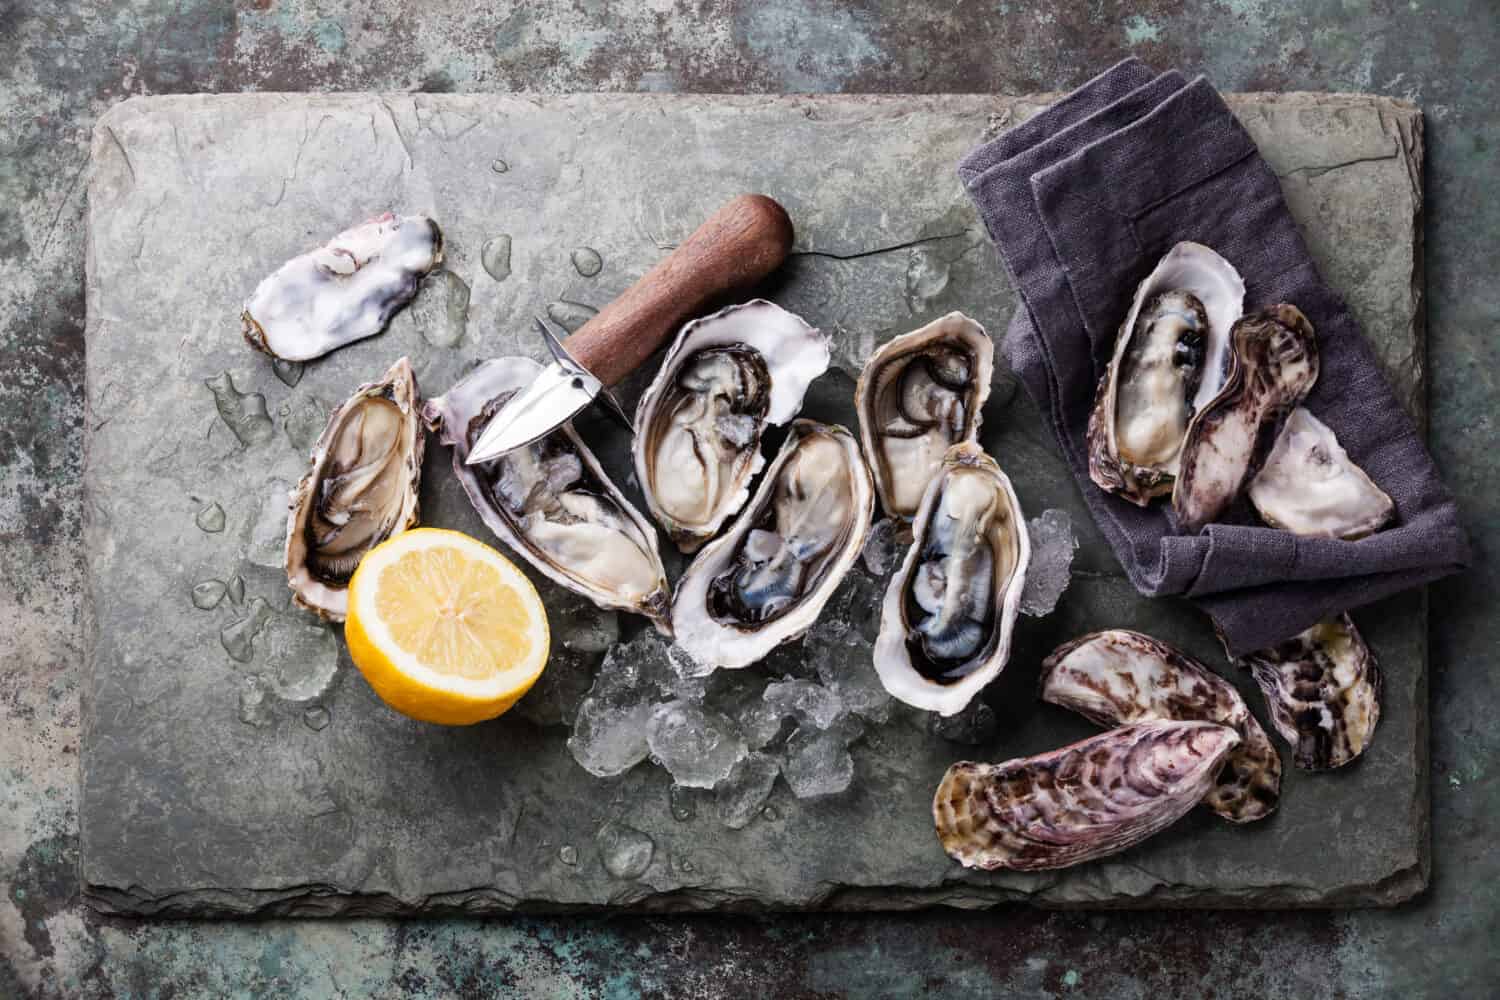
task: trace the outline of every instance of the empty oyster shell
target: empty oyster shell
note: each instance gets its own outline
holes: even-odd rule
[[[1274,727],[1294,749],[1294,764],[1306,770],[1336,769],[1354,760],[1368,747],[1380,717],[1381,676],[1376,660],[1347,613],[1320,623],[1273,648],[1250,654],[1242,658],[1266,698]]]
[[[990,765],[962,761],[949,767],[935,794],[932,813],[943,850],[966,867],[1025,871],[1062,868],[1120,852],[1175,822],[1208,792],[1225,757],[1241,740],[1235,729],[1206,722],[1155,722],[1127,725],[1042,755]]]
[[[1192,416],[1214,397],[1224,380],[1229,362],[1230,330],[1242,311],[1245,288],[1239,273],[1222,257],[1202,244],[1187,242],[1176,244],[1138,287],[1117,337],[1112,358],[1100,381],[1087,432],[1090,477],[1098,486],[1142,506],[1170,491],[1178,470],[1185,433]]]
[[[1319,365],[1317,338],[1309,321],[1294,305],[1279,304],[1241,318],[1231,332],[1231,368],[1222,389],[1191,419],[1172,496],[1180,531],[1194,533],[1218,518],[1258,472],[1291,410],[1301,404],[1317,380]]]
[[[873,483],[854,436],[844,427],[799,418],[747,507],[725,532],[702,549],[681,578],[673,601],[672,622],[677,644],[696,661],[721,668],[739,668],[754,663],[780,644],[806,633],[859,555],[870,526],[874,504]]]
[[[425,437],[417,415],[421,404],[409,360],[403,356],[378,381],[360,386],[351,397],[333,412],[313,449],[310,469],[292,493],[285,548],[285,569],[296,602],[329,620],[343,621],[347,611],[348,583],[363,556],[382,541],[418,523],[419,491]]]
[[[964,442],[949,448],[937,474],[927,485],[913,523],[914,538],[882,601],[880,630],[874,646],[874,665],[887,692],[908,704],[946,716],[958,713],[1002,670],[1009,656],[1012,631],[1031,555],[1025,519],[1008,478],[976,443]]]
[[[1389,523],[1395,514],[1395,504],[1346,453],[1332,430],[1304,407],[1296,407],[1289,416],[1264,465],[1249,486],[1248,495],[1266,524],[1302,535],[1355,539],[1374,533]]]
[[[868,456],[884,510],[890,516],[909,521],[915,514],[928,481],[935,475],[949,447],[961,441],[976,439],[981,420],[981,410],[989,394],[993,368],[994,343],[979,324],[956,310],[912,332],[897,336],[876,350],[865,366],[856,385],[855,402],[865,452]]]
[[[782,425],[797,414],[809,384],[827,369],[830,358],[828,339],[795,315],[768,301],[754,300],[685,324],[668,350],[658,373],[641,398],[636,411],[633,451],[637,477],[651,513],[685,554],[696,551],[746,502],[752,477],[766,464],[759,444],[766,424]]]
[[[242,316],[242,333],[254,348],[287,362],[313,359],[347,344],[380,333],[392,315],[415,296],[421,278],[442,261],[442,235],[434,221],[420,216],[398,217],[388,212],[339,234],[323,246],[294,258],[260,282],[245,304]]]
[[[1233,685],[1171,645],[1138,632],[1115,629],[1088,634],[1059,647],[1043,661],[1039,693],[1044,701],[1078,712],[1101,726],[1113,727],[1147,721],[1207,721],[1234,728],[1241,737],[1203,801],[1220,816],[1237,824],[1260,819],[1274,811],[1279,801],[1281,758]]]
[[[569,423],[540,440],[479,465],[466,465],[467,453],[490,419],[516,391],[535,380],[542,367],[527,358],[509,357],[484,362],[442,396],[428,401],[423,410],[427,422],[453,450],[453,469],[476,511],[498,538],[547,577],[605,607],[645,615],[665,634],[669,590],[653,527],[612,482]]]

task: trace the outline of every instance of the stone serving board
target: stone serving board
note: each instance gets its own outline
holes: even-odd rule
[[[950,863],[932,834],[930,794],[955,759],[997,760],[1057,747],[1094,731],[1086,722],[1034,698],[1037,663],[1055,644],[1092,628],[1129,625],[1181,644],[1231,677],[1264,720],[1263,701],[1220,654],[1207,621],[1182,602],[1138,598],[1096,532],[1035,408],[1002,371],[986,414],[983,442],[1009,472],[1027,512],[1066,508],[1082,538],[1072,585],[1051,617],[1020,620],[1012,664],[986,696],[1001,721],[996,737],[969,747],[932,735],[922,714],[900,710],[854,745],[856,784],[843,796],[799,802],[779,783],[766,813],[739,832],[722,827],[711,805],[675,820],[665,771],[646,763],[615,779],[592,778],[566,752],[567,730],[540,708],[462,730],[424,726],[386,710],[349,663],[339,635],[291,608],[279,564],[279,510],[330,407],[406,353],[429,395],[443,391],[477,358],[540,351],[530,317],[610,301],[729,196],[752,189],[780,198],[797,224],[796,254],[764,293],[834,335],[837,366],[810,395],[809,414],[852,423],[852,378],[875,344],[955,308],[1002,332],[1016,301],[953,171],[976,141],[1036,111],[1046,99],[981,96],[796,97],[243,95],[136,98],[112,109],[95,129],[88,215],[86,496],[89,599],[81,819],[83,892],[96,909],[129,915],[419,913],[527,910],[893,909],[1020,900],[1051,906],[1310,906],[1394,904],[1422,890],[1428,877],[1425,598],[1414,592],[1357,614],[1385,669],[1384,713],[1374,747],[1348,772],[1312,776],[1287,766],[1280,812],[1258,825],[1237,829],[1198,809],[1160,836],[1113,859],[1054,874],[981,874]],[[1423,408],[1420,115],[1410,104],[1364,96],[1244,95],[1230,101],[1277,171],[1323,271],[1345,294],[1418,418]],[[447,265],[385,333],[295,371],[279,371],[240,340],[239,305],[261,276],[348,225],[385,209],[432,214],[446,231]],[[485,536],[433,439],[423,481],[424,521]],[[554,587],[542,587],[558,633],[584,635],[558,652],[559,668],[586,674],[602,659],[589,608]],[[652,839],[651,862],[637,879],[611,876],[600,849],[624,826]],[[624,432],[586,416],[579,427],[630,489]],[[570,259],[584,245],[601,254],[603,270],[586,278]],[[510,237],[508,265],[490,240]]]

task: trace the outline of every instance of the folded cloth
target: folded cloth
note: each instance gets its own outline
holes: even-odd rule
[[[1467,564],[1470,552],[1457,510],[1418,434],[1380,372],[1377,360],[1342,300],[1321,280],[1283,200],[1278,181],[1219,95],[1202,77],[1186,84],[1176,72],[1157,76],[1137,61],[1128,59],[1018,128],[977,149],[958,168],[1022,298],[1004,343],[1008,360],[1047,419],[1099,525],[1138,591],[1149,596],[1185,595],[1211,615],[1234,656],[1276,643],[1325,617],[1456,572]],[[1223,254],[1247,280],[1247,309],[1284,300],[1300,307],[1318,332],[1322,373],[1306,405],[1336,432],[1347,452],[1395,501],[1398,519],[1387,529],[1357,541],[1299,537],[1252,522],[1211,524],[1195,535],[1178,535],[1165,502],[1143,509],[1100,490],[1088,477],[1085,431],[1096,385],[1135,287],[1172,245],[1185,239],[1204,243]]]

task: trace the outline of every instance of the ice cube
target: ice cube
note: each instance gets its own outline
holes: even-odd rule
[[[846,709],[873,722],[882,723],[889,719],[892,699],[881,683],[870,658],[850,655],[842,650],[834,650],[828,655],[820,655],[817,661],[818,674],[824,685],[836,695]]]
[[[862,557],[866,570],[877,577],[883,577],[891,568],[895,561],[899,548],[896,538],[897,532],[897,522],[891,518],[884,518],[873,525],[868,535],[862,551]]]
[[[747,749],[733,722],[719,714],[706,711],[698,705],[678,699],[655,706],[646,724],[646,738],[652,758],[670,772],[676,784],[691,788],[710,788],[728,776],[738,762],[746,756]]]
[[[813,798],[837,794],[848,788],[853,778],[853,761],[846,744],[845,733],[841,727],[824,730],[802,726],[790,738],[784,750],[781,765],[782,772],[794,795],[800,799]]]
[[[998,733],[998,721],[992,709],[983,701],[977,698],[959,712],[947,718],[933,713],[929,719],[929,730],[947,741],[976,746],[990,743]]]
[[[827,729],[842,714],[844,707],[838,696],[831,690],[813,681],[800,679],[772,683],[765,689],[764,696],[765,701],[784,716],[795,716],[800,723],[809,724],[820,730]]]
[[[1028,616],[1040,617],[1051,613],[1070,583],[1070,569],[1078,543],[1073,531],[1070,516],[1065,510],[1049,509],[1027,522],[1030,541],[1030,560],[1020,602],[1020,611]]]
[[[751,671],[725,671],[715,675],[708,691],[705,703],[707,707],[733,719],[748,748],[758,750],[776,738],[783,726],[783,715],[779,710],[768,704],[763,697],[767,682],[765,677]]]
[[[621,774],[645,759],[649,754],[645,733],[654,704],[648,700],[633,700],[617,701],[588,697],[580,705],[574,723],[573,733],[568,740],[568,748],[577,763],[595,776],[606,777]]]
[[[732,829],[740,829],[747,825],[760,811],[771,792],[780,768],[777,758],[765,753],[751,753],[738,763],[730,775],[715,787],[717,813],[722,823]]]

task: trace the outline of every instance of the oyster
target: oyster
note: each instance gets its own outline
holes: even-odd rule
[[[966,442],[950,447],[939,470],[927,486],[913,524],[914,538],[882,601],[880,630],[874,646],[874,664],[883,685],[890,694],[910,705],[950,716],[962,710],[1003,668],[1009,656],[1011,637],[1030,557],[1027,526],[1009,479],[976,443]]]
[[[886,514],[908,521],[914,516],[928,481],[936,473],[948,448],[961,441],[976,439],[981,420],[981,410],[989,394],[995,345],[980,325],[956,310],[912,332],[895,337],[871,355],[858,380],[854,399],[863,443]]]
[[[657,375],[636,407],[633,453],[637,477],[651,513],[685,554],[696,551],[747,501],[751,479],[765,464],[759,445],[766,424],[782,425],[797,414],[808,385],[828,368],[830,357],[828,339],[795,315],[765,300],[752,300],[685,324],[668,351]]]
[[[655,529],[610,481],[593,454],[568,423],[541,440],[473,467],[464,462],[473,443],[491,418],[515,392],[538,377],[542,366],[527,358],[510,357],[484,362],[442,396],[428,401],[423,412],[428,423],[453,450],[453,469],[475,509],[494,534],[546,576],[601,606],[645,615],[665,633],[669,593],[665,570],[657,550]]]
[[[1231,332],[1231,367],[1223,387],[1193,418],[1187,432],[1172,498],[1180,531],[1193,534],[1217,519],[1257,474],[1291,410],[1301,404],[1317,380],[1319,365],[1317,339],[1310,322],[1294,305],[1279,304],[1239,319]]]
[[[1376,660],[1347,613],[1324,621],[1273,648],[1247,655],[1241,662],[1249,668],[1267,700],[1274,727],[1294,749],[1294,764],[1306,770],[1336,769],[1354,760],[1368,747],[1380,717],[1381,676]]]
[[[419,517],[419,490],[425,438],[418,416],[421,403],[410,362],[403,356],[378,381],[360,386],[351,397],[333,412],[313,449],[310,469],[292,492],[285,547],[285,568],[296,602],[330,620],[343,621],[347,611],[348,583],[363,556],[382,541],[416,524]]]
[[[1100,381],[1087,431],[1090,477],[1100,487],[1142,506],[1170,491],[1178,471],[1184,439],[1191,417],[1216,395],[1226,376],[1231,328],[1241,313],[1245,291],[1243,280],[1227,261],[1205,245],[1186,242],[1175,245],[1139,286],[1117,337],[1111,361]]]
[[[1153,720],[1206,721],[1234,728],[1241,737],[1203,801],[1221,817],[1240,824],[1268,816],[1278,805],[1281,773],[1281,758],[1233,685],[1175,647],[1141,633],[1124,630],[1106,630],[1085,635],[1059,647],[1043,661],[1039,693],[1044,701],[1078,712],[1101,726],[1112,727]]]
[[[672,624],[678,645],[698,662],[722,668],[740,668],[760,660],[779,644],[806,633],[859,555],[871,523],[874,503],[873,483],[854,436],[844,427],[799,418],[749,504],[725,532],[702,549],[682,576],[673,601]]]
[[[1061,869],[1122,851],[1177,821],[1211,789],[1224,759],[1241,741],[1235,729],[1206,722],[1155,721],[1124,726],[1045,754],[989,765],[963,761],[949,767],[934,796],[933,811],[938,837],[946,853],[968,868],[1026,870]]]
[[[399,217],[386,213],[334,236],[326,245],[292,259],[261,281],[245,304],[242,314],[242,334],[253,347],[283,361],[300,361],[316,358],[347,344],[380,333],[392,315],[415,296],[421,278],[442,261],[442,234],[433,220],[420,216]]]
[[[1264,465],[1248,487],[1249,498],[1266,524],[1298,534],[1350,539],[1362,538],[1383,528],[1395,515],[1395,504],[1347,454],[1331,429],[1304,407],[1296,407],[1289,416]]]

